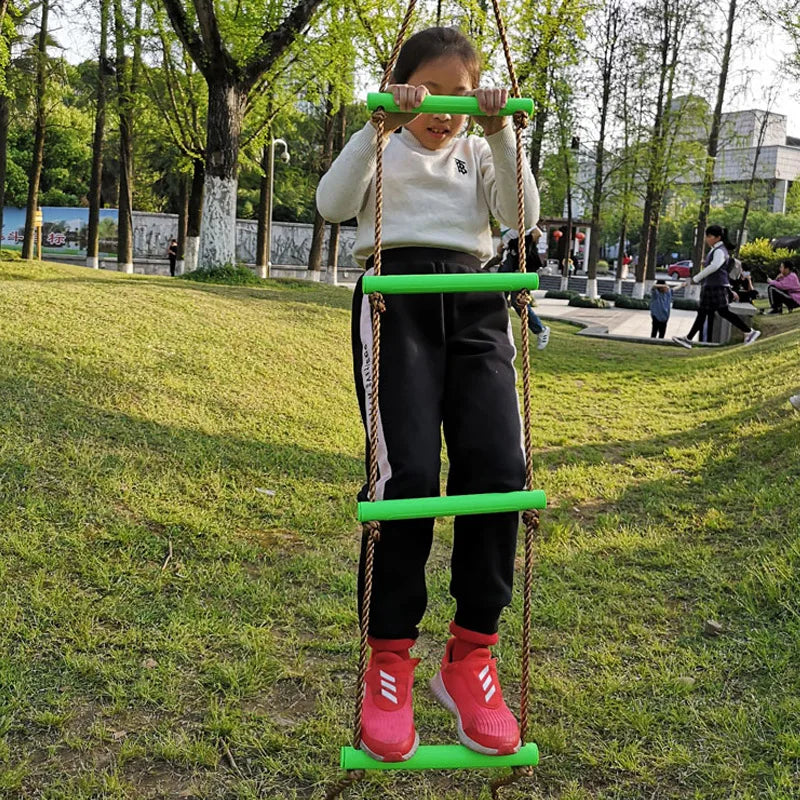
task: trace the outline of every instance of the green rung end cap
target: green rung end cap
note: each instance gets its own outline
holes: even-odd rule
[[[486,272],[469,273],[421,274],[399,275],[365,275],[362,280],[362,291],[366,294],[377,291],[387,294],[413,294],[436,293],[515,291],[527,290],[533,291],[539,288],[539,275],[533,272],[494,273]]]
[[[536,743],[527,743],[517,753],[510,755],[487,755],[475,752],[462,745],[438,745],[420,746],[412,757],[406,761],[394,762],[383,762],[373,759],[362,750],[344,746],[341,750],[340,763],[342,770],[414,770],[437,769],[494,769],[524,766],[537,766],[539,758],[539,752]]]
[[[385,500],[358,503],[357,518],[359,522],[417,519],[424,518],[507,512],[546,508],[546,496],[543,490],[511,492]]]
[[[483,112],[479,108],[477,98],[470,96],[429,95],[424,98],[422,104],[408,113],[436,113],[465,114],[475,116],[482,116]],[[393,95],[389,92],[375,92],[367,94],[367,107],[370,112],[382,107],[387,112],[398,113],[400,110],[394,101]],[[505,106],[499,111],[499,116],[510,116],[519,111],[532,115],[534,108],[534,101],[530,98],[509,98]]]

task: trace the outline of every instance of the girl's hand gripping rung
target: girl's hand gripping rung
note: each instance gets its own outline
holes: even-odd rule
[[[442,113],[477,116],[484,116],[478,105],[477,97],[465,96],[427,95],[420,106],[407,113]],[[367,93],[367,108],[371,111],[381,108],[390,113],[405,113],[396,105],[392,93]],[[532,98],[510,98],[503,109],[499,111],[499,116],[510,116],[520,110],[532,115],[534,106]]]

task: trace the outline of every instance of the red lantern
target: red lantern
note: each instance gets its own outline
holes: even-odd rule
[[[577,241],[581,242],[585,239],[585,235],[582,231],[578,231],[576,234],[575,239],[576,237]]]
[[[559,230],[557,230],[553,232],[553,238],[557,241],[559,241],[563,234],[563,232]]]

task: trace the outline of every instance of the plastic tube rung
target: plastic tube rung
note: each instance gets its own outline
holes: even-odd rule
[[[362,750],[349,747],[342,747],[340,761],[343,770],[413,770],[436,769],[496,769],[505,767],[536,766],[540,757],[536,743],[527,743],[517,753],[510,755],[487,755],[475,752],[462,745],[436,745],[420,746],[410,760],[397,762],[383,762],[373,759]]]
[[[412,294],[435,293],[517,291],[525,289],[533,291],[539,288],[539,277],[537,273],[530,272],[496,273],[469,273],[420,274],[400,275],[365,275],[362,284],[362,291],[366,294],[373,292],[380,292],[384,294]]]
[[[411,499],[382,500],[371,502],[359,502],[357,512],[359,522],[401,520],[449,516],[494,513],[546,508],[546,494],[541,490],[417,498]]]
[[[479,108],[477,98],[470,96],[427,95],[421,105],[409,112],[401,112],[395,102],[392,94],[388,92],[367,93],[367,107],[370,112],[382,107],[386,112],[399,113],[435,113],[464,114],[474,116],[483,116],[484,114]],[[510,116],[519,111],[532,115],[535,103],[529,98],[509,98],[504,108],[499,111],[499,116]]]

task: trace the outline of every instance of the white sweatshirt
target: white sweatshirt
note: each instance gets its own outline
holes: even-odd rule
[[[457,137],[442,150],[430,150],[422,146],[413,134],[404,129],[384,141],[384,161],[382,242],[384,249],[404,247],[432,247],[471,253],[483,263],[493,255],[489,212],[504,226],[517,226],[516,143],[512,126],[507,124],[501,131],[484,138],[475,136]],[[357,216],[358,228],[354,251],[355,259],[362,267],[374,250],[375,200],[376,131],[368,122],[364,128],[353,135],[318,186],[317,203],[321,215],[330,222],[341,222]],[[525,167],[525,228],[533,226],[539,218],[539,196],[536,184],[526,160]]]

